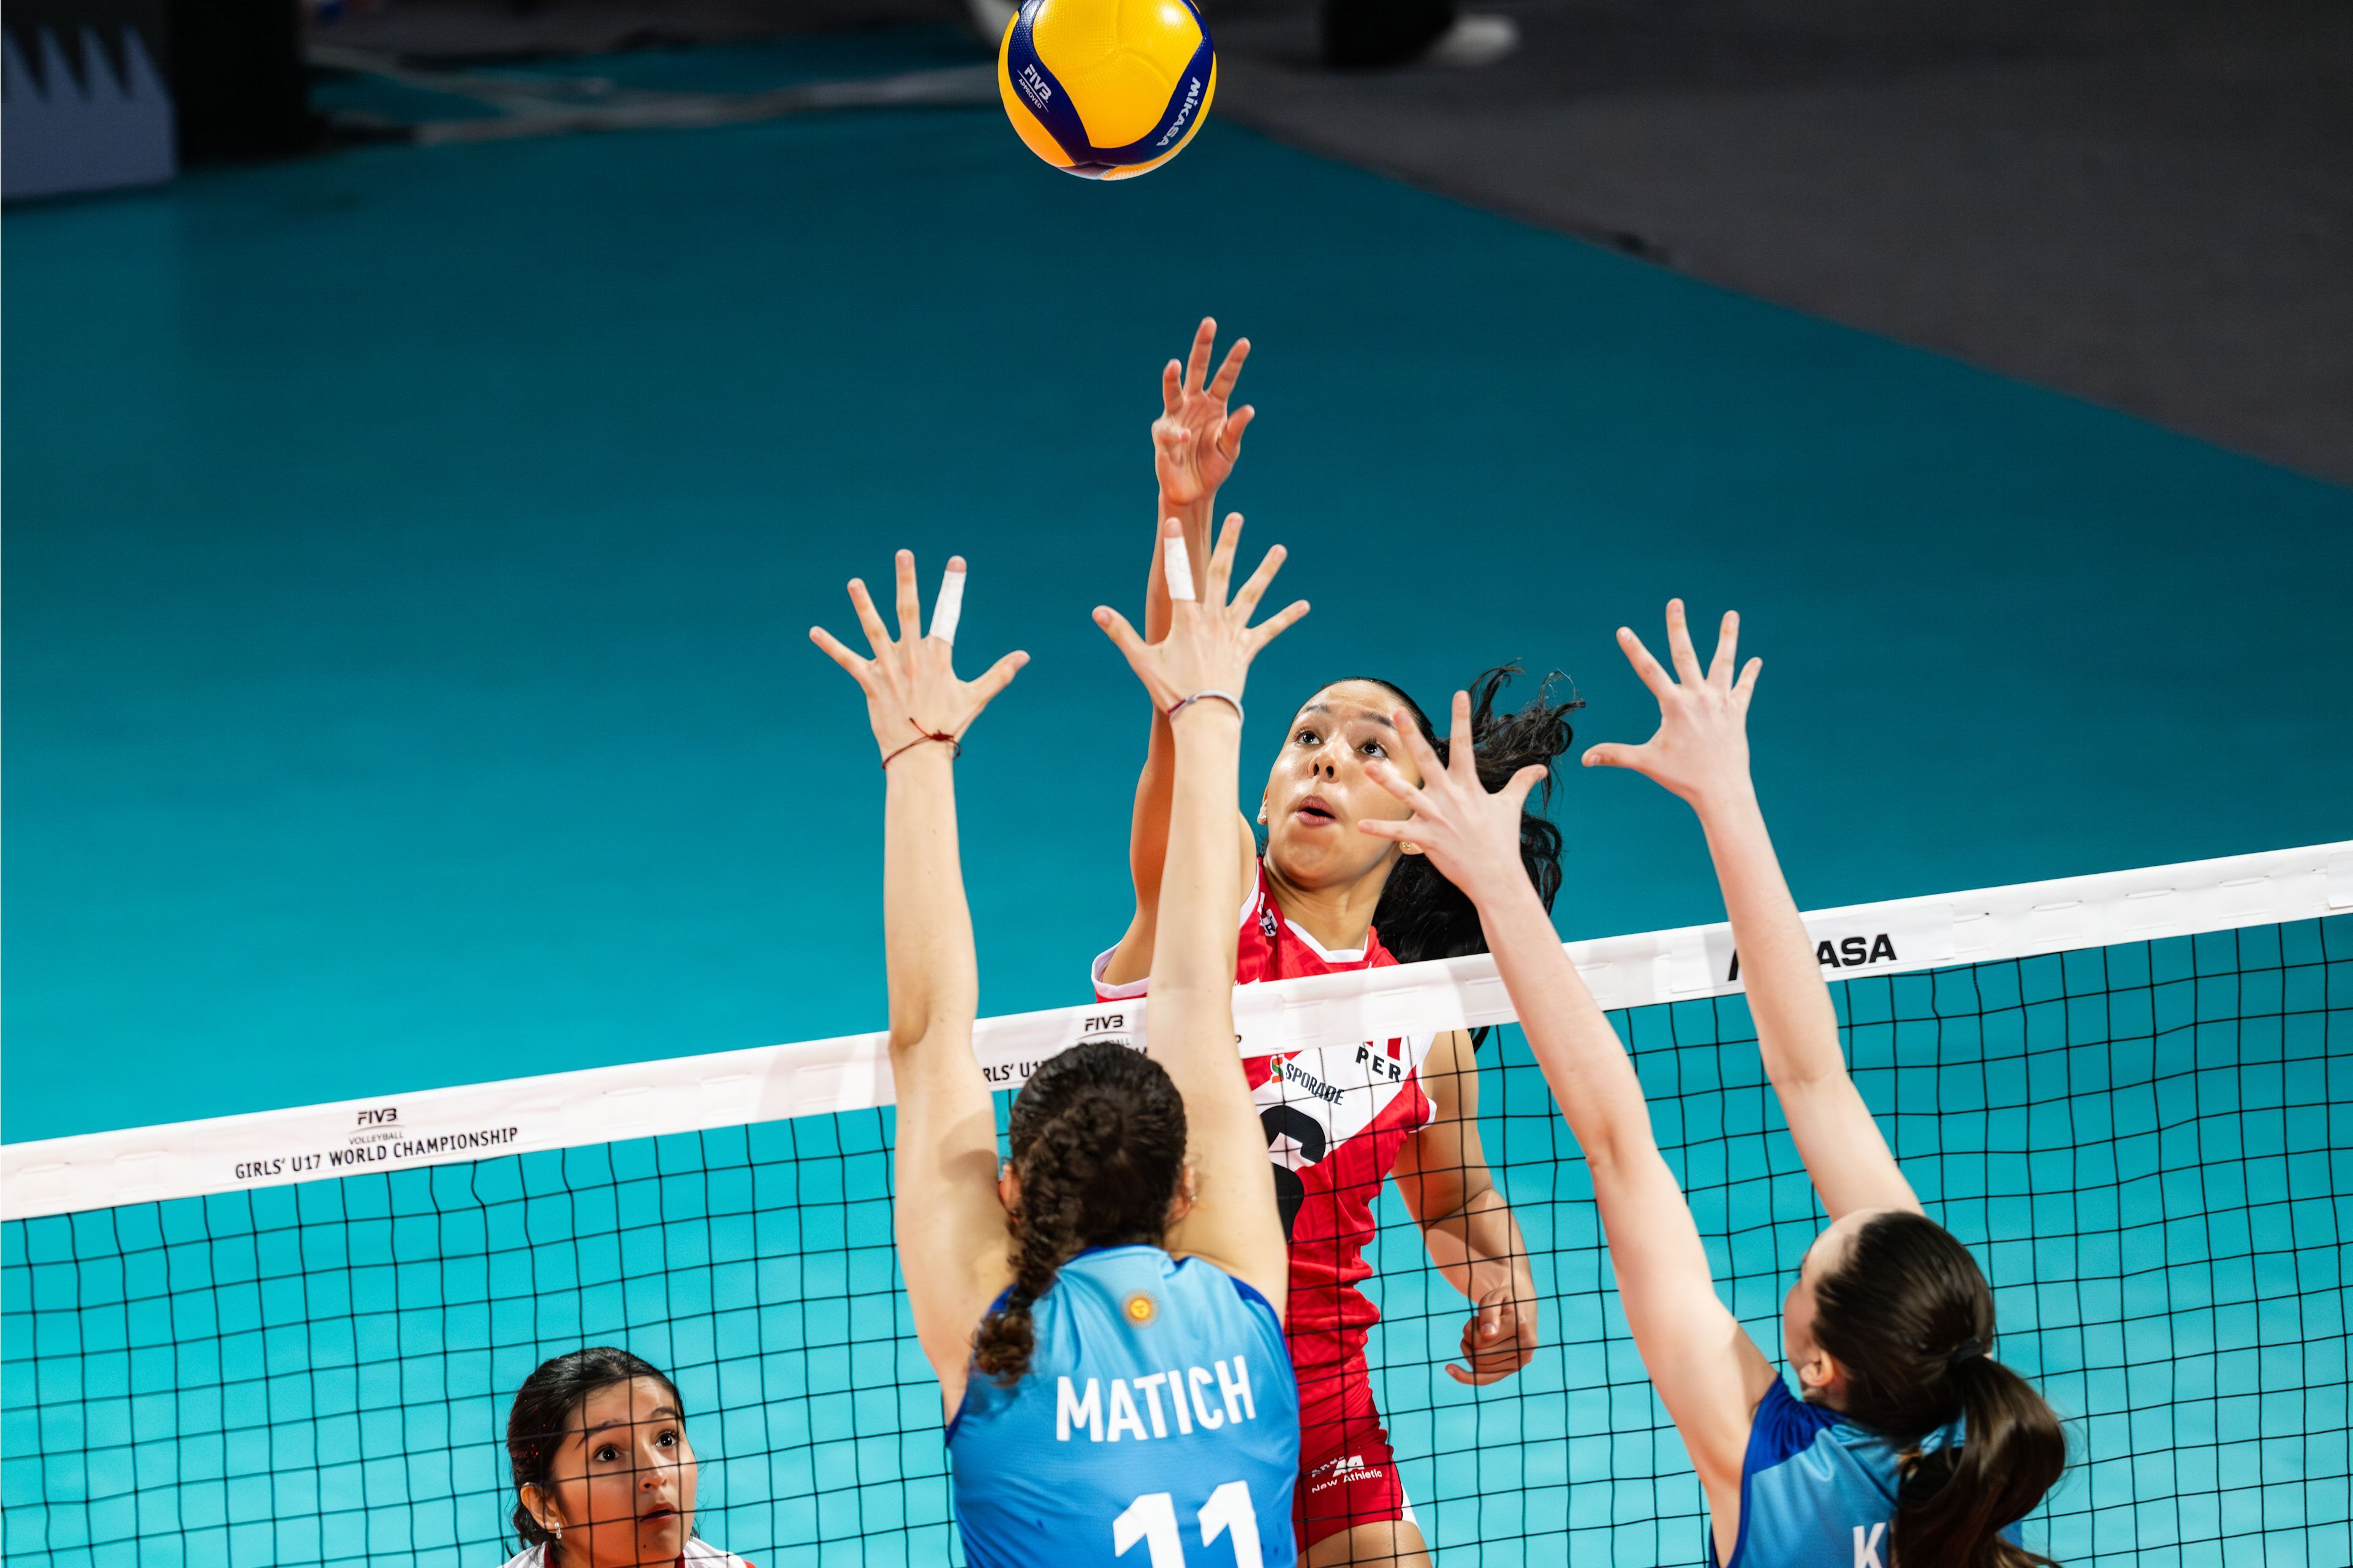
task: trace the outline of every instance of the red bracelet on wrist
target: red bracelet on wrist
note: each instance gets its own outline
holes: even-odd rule
[[[945,731],[923,731],[919,724],[910,716],[908,722],[917,731],[918,738],[888,753],[881,760],[880,766],[886,771],[891,762],[905,752],[925,743],[937,742],[946,743],[952,748],[951,762],[961,756],[961,742],[955,734]]]

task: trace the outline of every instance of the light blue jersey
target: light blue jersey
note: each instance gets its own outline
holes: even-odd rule
[[[1008,1390],[976,1370],[947,1435],[955,1508],[970,1568],[1293,1568],[1293,1491],[1298,1468],[1298,1398],[1280,1321],[1261,1293],[1201,1259],[1176,1260],[1158,1247],[1130,1246],[1090,1250],[1067,1263],[1032,1312],[1036,1346],[1029,1373]]]
[[[1777,1377],[1757,1409],[1743,1467],[1739,1523],[1732,1561],[1724,1568],[1891,1568],[1889,1539],[1902,1473],[1902,1453],[1883,1436],[1844,1419],[1837,1411],[1798,1400]],[[1923,1447],[1930,1449],[1962,1437],[1957,1423],[1930,1436]]]

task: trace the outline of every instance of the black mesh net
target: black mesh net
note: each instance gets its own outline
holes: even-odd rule
[[[872,1110],[12,1222],[0,1228],[0,1491],[9,1563],[86,1565],[500,1564],[516,1551],[501,1433],[513,1390],[543,1358],[593,1342],[625,1345],[676,1378],[700,1463],[699,1532],[762,1567],[957,1562],[936,1387],[913,1338],[891,1240],[890,1112]],[[2071,1418],[2075,1463],[2025,1530],[2029,1544],[2072,1564],[2341,1563],[2348,1560],[2347,1265],[2353,1223],[2353,917],[1867,978],[1833,985],[1856,1077],[1931,1212],[1975,1249],[1999,1293],[1998,1351]],[[1701,1495],[1624,1329],[1584,1168],[1516,1029],[1499,1030],[1477,1053],[1486,1157],[1534,1254],[1543,1347],[1517,1375],[1476,1391],[1450,1380],[1469,1305],[1431,1266],[1421,1233],[1389,1190],[1368,1289],[1384,1312],[1368,1349],[1383,1417],[1421,1526],[1442,1564],[1694,1564],[1706,1560]],[[1616,1013],[1728,1299],[1767,1352],[1778,1352],[1780,1296],[1823,1219],[1764,1083],[1745,1005],[1736,996]]]

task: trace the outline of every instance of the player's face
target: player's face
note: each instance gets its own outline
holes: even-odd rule
[[[1814,1258],[1820,1247],[1821,1237],[1818,1238],[1802,1261],[1799,1272],[1784,1300],[1784,1333],[1786,1355],[1793,1367],[1803,1368],[1815,1352],[1811,1329],[1816,1312]]]
[[[1413,784],[1421,782],[1419,771],[1406,753],[1389,713],[1398,705],[1396,694],[1373,682],[1350,680],[1324,688],[1298,710],[1270,774],[1260,811],[1268,831],[1268,856],[1285,879],[1299,888],[1345,885],[1387,868],[1399,850],[1395,843],[1363,834],[1356,825],[1364,818],[1404,820],[1411,810],[1372,780],[1366,770],[1374,761],[1386,761]]]
[[[562,1522],[559,1561],[580,1568],[628,1568],[675,1563],[691,1533],[696,1486],[696,1463],[671,1393],[657,1380],[640,1378],[598,1390],[587,1397],[552,1466],[550,1523]]]

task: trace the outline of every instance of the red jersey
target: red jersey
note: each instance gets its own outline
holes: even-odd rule
[[[1355,1046],[1327,1047],[1245,1058],[1244,1069],[1266,1131],[1290,1251],[1286,1332],[1303,1405],[1318,1397],[1312,1384],[1330,1381],[1359,1360],[1378,1309],[1356,1286],[1373,1272],[1363,1253],[1377,1231],[1372,1208],[1405,1141],[1432,1120],[1436,1111],[1417,1074],[1436,1037],[1422,1035]],[[1328,950],[1281,914],[1261,868],[1240,914],[1237,984],[1395,965],[1397,962],[1369,929],[1361,950]],[[1092,971],[1096,997],[1106,1002],[1144,995],[1149,980],[1111,985],[1102,978],[1111,952],[1097,957]]]

